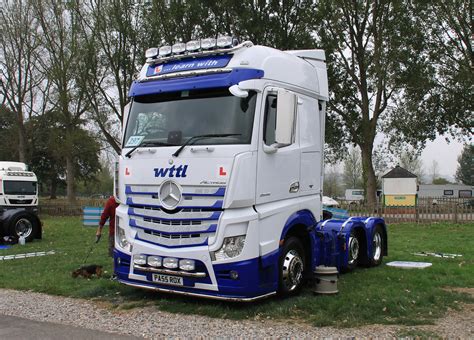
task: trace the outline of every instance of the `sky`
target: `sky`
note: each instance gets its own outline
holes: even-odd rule
[[[431,142],[427,142],[426,146],[421,155],[421,159],[423,163],[424,172],[429,174],[433,161],[436,160],[438,164],[440,176],[449,179],[453,179],[458,165],[458,157],[461,153],[464,144],[458,141],[452,141],[448,144],[444,137],[439,136],[438,138]]]

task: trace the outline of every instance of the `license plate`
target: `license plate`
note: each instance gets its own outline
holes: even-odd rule
[[[159,283],[163,284],[179,286],[183,286],[183,279],[182,277],[167,275],[157,274],[153,274],[153,281]]]

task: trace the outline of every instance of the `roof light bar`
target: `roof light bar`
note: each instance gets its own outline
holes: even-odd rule
[[[249,41],[246,41],[240,44],[236,38],[229,36],[221,36],[216,39],[214,38],[209,38],[197,40],[192,40],[185,43],[176,43],[172,46],[168,45],[162,46],[159,48],[149,48],[145,53],[147,59],[147,63],[151,64],[155,64],[158,62],[165,62],[169,60],[181,59],[183,58],[216,54],[227,53],[246,47],[250,47],[254,45]]]

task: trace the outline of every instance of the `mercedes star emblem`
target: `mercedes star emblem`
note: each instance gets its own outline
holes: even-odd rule
[[[159,196],[162,206],[166,209],[171,210],[177,207],[181,201],[182,195],[182,191],[180,186],[173,181],[169,180],[164,182],[163,182],[160,188],[159,192]]]

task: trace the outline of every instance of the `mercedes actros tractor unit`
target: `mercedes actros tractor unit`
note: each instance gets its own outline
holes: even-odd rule
[[[41,224],[37,214],[38,212],[38,200],[37,177],[33,172],[27,170],[26,164],[18,162],[12,162],[0,161],[0,237],[11,236],[18,238],[24,237],[26,241],[30,241],[36,238],[41,238]]]
[[[246,42],[239,43],[232,36],[215,39],[203,39],[146,50],[146,62],[131,87],[129,94],[132,103],[126,108],[123,124],[122,151],[115,169],[115,196],[120,204],[116,211],[116,226],[114,270],[118,280],[127,285],[159,291],[237,301],[250,301],[275,294],[290,295],[298,293],[317,266],[333,266],[341,270],[380,264],[387,251],[387,234],[384,220],[373,217],[354,217],[343,220],[334,219],[322,220],[322,196],[325,111],[329,95],[324,50],[282,51]]]

